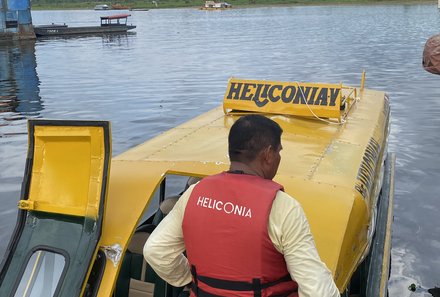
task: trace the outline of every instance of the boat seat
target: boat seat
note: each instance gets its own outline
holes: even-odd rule
[[[184,191],[186,191],[190,186],[199,182],[202,178],[196,177],[192,177],[192,176],[188,178]]]
[[[164,200],[160,205],[153,219],[152,224],[154,227],[158,225],[168,213],[172,210],[174,206],[177,202],[181,195],[176,195],[170,196],[164,199]],[[167,297],[178,297],[183,290],[184,287],[175,287],[165,283],[167,287]],[[142,225],[138,227],[138,231],[144,230],[148,230],[150,225]],[[188,183],[185,189],[186,189],[193,183],[189,182]],[[191,180],[197,182],[195,178],[190,178]]]
[[[157,210],[152,222],[153,225],[157,226],[162,220],[172,209],[177,202],[180,197],[180,195],[175,195],[167,197],[166,197],[164,201],[160,204],[159,209]]]
[[[166,282],[162,280],[146,262],[143,256],[143,248],[145,243],[155,226],[149,225],[144,225],[141,230],[137,230],[134,234],[127,248],[127,250],[123,259],[115,290],[114,297],[165,297],[165,292]]]
[[[148,265],[143,256],[143,248],[146,241],[155,228],[172,209],[177,202],[181,195],[173,195],[165,198],[154,215],[151,225],[145,222],[137,228],[130,242],[123,260],[115,291],[115,297],[177,297],[184,288],[174,287],[168,284],[157,275],[153,269]],[[189,177],[185,190],[191,185],[199,181],[199,178]]]
[[[192,185],[196,183],[201,180],[201,178],[195,177],[189,177],[185,186],[185,189],[179,194],[166,197],[162,203],[160,205],[153,219],[152,224],[157,226],[162,220],[172,209],[177,202],[181,195]]]

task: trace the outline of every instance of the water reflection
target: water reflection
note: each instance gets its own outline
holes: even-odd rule
[[[115,34],[107,34],[103,36],[102,37],[102,42],[103,46],[110,47],[116,46],[129,48],[133,39],[134,38],[129,38],[129,36],[133,36],[137,34],[134,32],[125,32],[127,33]]]
[[[8,112],[15,111],[15,110],[18,105],[18,101],[16,96],[1,95],[0,98],[0,113],[4,112]]]
[[[67,42],[79,40],[82,41],[89,40],[93,40],[101,38],[103,47],[110,47],[114,46],[123,47],[129,48],[133,42],[133,38],[136,34],[136,32],[122,32],[124,33],[98,34],[79,34],[59,36],[52,36],[38,37],[38,41],[40,44],[45,43],[53,43],[54,41],[61,42]]]
[[[39,93],[39,80],[36,70],[35,43],[33,40],[16,44],[7,44],[0,46],[0,65],[3,65],[0,69],[0,113],[2,114],[0,118],[0,126],[5,126],[11,121],[25,118],[38,116],[40,111],[44,108]],[[0,130],[0,137],[4,136],[4,131]]]
[[[0,212],[0,249],[4,249],[11,234],[17,211],[16,203],[19,198],[20,184],[24,170],[24,164],[27,146],[27,127],[26,122],[28,118],[39,117],[44,106],[39,93],[39,79],[36,70],[35,41],[30,41],[0,45],[0,169],[0,194],[2,205]]]

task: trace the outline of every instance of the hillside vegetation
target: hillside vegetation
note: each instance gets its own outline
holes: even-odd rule
[[[97,4],[117,5],[121,5],[133,8],[150,8],[148,9],[165,8],[194,7],[200,7],[204,4],[204,0],[158,0],[154,1],[148,0],[127,0],[115,2],[113,1],[106,2],[98,1],[100,2],[77,0],[32,0],[32,9],[38,10],[43,9],[93,9]],[[230,0],[225,0],[234,7],[285,5],[314,5],[337,4],[358,4],[369,3],[373,4],[386,3],[407,3],[436,2],[429,0]]]

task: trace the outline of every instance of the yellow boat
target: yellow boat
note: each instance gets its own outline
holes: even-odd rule
[[[111,159],[110,124],[106,122],[31,120],[29,124],[29,150],[19,208],[17,224],[1,266],[0,279],[0,296],[115,296],[145,296],[164,297],[177,296],[179,290],[160,280],[143,259],[142,247],[149,234],[178,198],[188,177],[202,178],[228,169],[227,136],[231,126],[242,114],[261,113],[277,122],[283,128],[281,165],[274,180],[284,185],[285,191],[301,203],[308,218],[320,256],[331,271],[342,296],[386,297],[390,264],[391,231],[394,176],[394,156],[387,152],[390,113],[388,96],[383,92],[364,88],[364,74],[359,88],[339,84],[326,84],[230,79],[222,105]]]

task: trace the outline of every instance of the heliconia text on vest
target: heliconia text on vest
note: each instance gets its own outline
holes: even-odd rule
[[[206,208],[211,209],[217,211],[222,211],[228,214],[236,215],[244,217],[252,218],[252,211],[251,209],[244,206],[238,205],[231,202],[225,202],[207,197],[199,196],[197,202],[197,206]]]

